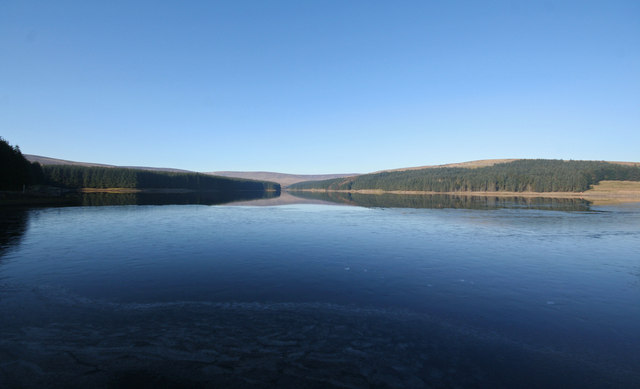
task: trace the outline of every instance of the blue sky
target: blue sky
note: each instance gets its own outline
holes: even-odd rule
[[[640,2],[636,1],[192,1],[5,1],[0,1],[0,135],[27,153],[72,160],[124,165],[173,167],[199,171],[230,170],[261,170],[300,173],[370,172],[375,170],[493,158],[548,158],[640,161]]]

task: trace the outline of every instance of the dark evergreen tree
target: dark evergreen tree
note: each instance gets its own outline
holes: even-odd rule
[[[36,163],[30,163],[22,154],[18,146],[12,146],[0,136],[0,190],[22,190],[25,186],[41,183],[43,180],[43,174],[40,165]]]
[[[215,176],[197,173],[182,173],[151,171],[147,170],[103,167],[88,167],[68,165],[51,165],[43,167],[45,178],[50,185],[68,188],[126,188],[149,189],[187,189],[199,191],[274,191],[279,193],[280,185],[276,183]]]

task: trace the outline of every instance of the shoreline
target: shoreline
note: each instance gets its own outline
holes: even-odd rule
[[[204,190],[181,188],[80,188],[76,191],[79,193],[113,193],[117,194],[140,193],[174,194],[193,193],[203,193],[242,192],[260,192],[257,190],[233,190],[229,191],[223,190]],[[264,192],[277,192],[277,190],[269,189],[265,189]]]
[[[442,195],[466,197],[482,196],[483,197],[510,197],[539,198],[565,198],[582,199],[593,202],[595,205],[640,202],[640,182],[620,181],[603,181],[590,190],[583,192],[529,192],[485,191],[459,191],[447,192],[425,191],[386,190],[376,189],[348,190],[312,189],[285,189],[290,192],[311,192],[344,193],[353,193],[379,195],[384,194],[407,195]]]
[[[461,191],[447,192],[425,191],[378,190],[369,189],[363,190],[335,190],[313,189],[298,189],[294,190],[288,189],[287,192],[320,192],[343,193],[376,194],[420,195],[439,195],[462,196],[507,197],[532,197],[555,198],[581,198],[588,199],[592,198],[605,199],[631,198],[640,201],[640,194],[630,194],[620,193],[608,195],[603,195],[595,193],[583,192],[515,192],[497,191],[493,192],[483,191]]]
[[[210,193],[224,193],[227,191],[219,190],[207,190],[203,191],[190,189],[178,188],[75,188],[71,189],[45,186],[41,186],[24,191],[0,191],[0,207],[13,206],[65,206],[75,204],[81,195],[88,194],[173,194]],[[250,190],[236,190],[231,193],[259,192]],[[272,193],[277,192],[276,190],[264,190],[263,193]]]

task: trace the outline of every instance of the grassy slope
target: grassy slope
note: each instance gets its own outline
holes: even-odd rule
[[[602,181],[598,184],[593,186],[593,188],[583,193],[581,197],[595,202],[601,204],[619,202],[640,202],[640,182],[636,181]]]
[[[370,174],[374,174],[384,172],[396,172],[414,170],[419,170],[431,168],[447,168],[451,167],[470,168],[476,168],[481,167],[492,166],[496,164],[501,163],[512,162],[518,159],[487,159],[485,160],[479,160],[456,163],[445,164],[441,165],[428,165],[416,167],[411,167],[394,169],[384,170],[378,171]]]

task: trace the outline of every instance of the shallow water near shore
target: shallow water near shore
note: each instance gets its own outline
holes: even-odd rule
[[[253,206],[248,202],[241,205],[135,205],[4,210],[0,245],[0,387],[196,387],[200,386],[267,387],[632,387],[640,385],[640,216],[640,205],[593,207],[580,203],[577,210],[547,206],[524,207],[519,203],[473,209],[397,208],[369,202],[366,206],[294,203],[276,206]],[[434,200],[407,199],[406,204],[430,203]]]

